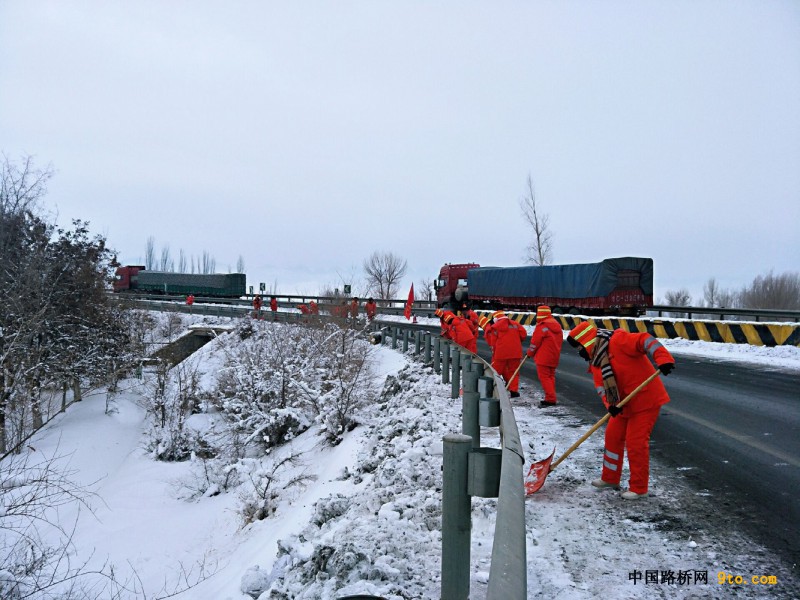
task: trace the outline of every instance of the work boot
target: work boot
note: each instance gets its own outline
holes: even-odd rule
[[[607,482],[601,478],[591,481],[591,485],[597,488],[603,489],[610,488],[619,489],[619,484]]]
[[[541,408],[545,408],[549,407],[556,406],[556,403],[554,402],[540,401],[539,406]]]
[[[629,490],[627,490],[621,494],[621,498],[628,500],[633,500],[641,498],[648,496],[648,491],[641,494],[638,494]]]
[[[510,393],[510,397],[512,398],[516,398],[520,397],[520,393],[516,391],[511,391]]]

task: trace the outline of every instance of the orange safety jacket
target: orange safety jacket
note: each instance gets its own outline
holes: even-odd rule
[[[472,352],[477,352],[477,337],[465,318],[456,316],[449,325],[451,338],[457,344]]]
[[[552,317],[548,317],[538,323],[535,328],[531,338],[528,354],[533,354],[534,362],[538,365],[550,367],[557,367],[559,363],[561,350],[563,342],[563,330],[559,323]]]
[[[495,320],[493,324],[487,325],[484,331],[484,338],[492,350],[492,358],[498,360],[519,359],[522,355],[522,342],[527,336],[527,332],[523,326],[516,322],[504,317]]]
[[[628,396],[642,382],[655,372],[651,359],[658,365],[676,362],[668,350],[655,338],[648,333],[629,333],[619,329],[614,331],[609,340],[609,358],[621,400]],[[651,382],[626,404],[624,410],[630,414],[660,407],[670,401],[661,378],[657,378]],[[596,389],[604,404],[608,407],[600,367],[590,366]]]

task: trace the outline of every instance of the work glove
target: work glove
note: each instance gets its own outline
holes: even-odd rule
[[[675,365],[674,363],[663,363],[665,364],[658,365],[658,368],[664,376],[665,376],[669,375],[672,371],[674,369]]]
[[[534,356],[535,352],[531,349],[528,349],[526,353],[529,358],[534,358]]]
[[[622,408],[618,406],[614,405],[609,405],[608,409],[608,413],[613,417],[617,416],[618,415],[622,412]]]

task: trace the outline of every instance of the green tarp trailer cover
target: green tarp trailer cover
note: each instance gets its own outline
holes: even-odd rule
[[[137,289],[182,294],[187,293],[232,296],[240,296],[246,293],[246,275],[241,273],[227,274],[195,274],[164,272],[144,270],[135,275]]]
[[[468,284],[469,294],[471,298],[500,296],[509,297],[528,297],[583,298],[606,296],[621,285],[618,281],[618,274],[622,271],[635,271],[639,273],[639,285],[646,296],[653,295],[653,262],[652,258],[623,257],[606,259],[599,263],[541,266],[503,267],[480,267],[468,271]]]

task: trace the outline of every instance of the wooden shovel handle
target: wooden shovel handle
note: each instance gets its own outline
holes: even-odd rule
[[[606,413],[599,421],[576,442],[556,461],[550,465],[550,471],[554,470],[558,465],[589,437],[611,417],[610,413]],[[621,401],[617,405],[620,409],[652,381],[660,375],[660,372],[657,368],[654,373],[645,380]]]

